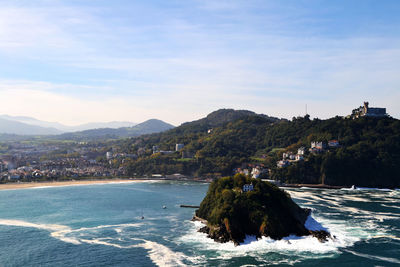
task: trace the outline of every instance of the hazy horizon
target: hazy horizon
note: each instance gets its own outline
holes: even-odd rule
[[[214,111],[223,108],[243,109],[281,118],[290,118],[305,114],[305,104],[311,117],[328,118],[337,115],[347,115],[366,100],[373,107],[385,107],[390,116],[400,118],[400,76],[398,72],[400,65],[400,6],[397,1],[251,1],[121,1],[47,1],[5,1],[0,4],[0,92],[1,98],[0,113],[15,116],[30,116],[44,121],[57,122],[67,125],[77,125],[86,123],[116,121],[142,122],[154,118],[176,125],[201,118]]]

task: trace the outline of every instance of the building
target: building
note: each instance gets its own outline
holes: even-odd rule
[[[253,191],[254,189],[253,185],[251,184],[246,184],[244,185],[243,186],[242,192],[243,191],[244,192]]]
[[[179,151],[183,149],[184,148],[184,144],[176,144],[176,148],[175,151]]]
[[[362,107],[361,105],[358,109],[353,110],[352,115],[353,118],[358,118],[363,116],[372,117],[384,117],[388,116],[386,112],[386,108],[369,107],[369,102],[364,102]]]
[[[106,159],[109,160],[113,158],[113,153],[111,152],[106,152]]]
[[[322,142],[317,141],[313,141],[312,143],[311,141],[311,149],[315,148],[316,149],[323,150],[325,148],[325,144]]]
[[[305,147],[300,147],[298,150],[297,154],[300,155],[304,155],[305,153]]]
[[[277,162],[277,167],[281,168],[286,167],[290,165],[290,162],[286,160],[282,160]]]
[[[260,176],[261,172],[260,168],[254,167],[251,172],[252,178],[258,178]]]
[[[340,145],[338,140],[329,140],[328,142],[328,146],[331,147],[339,147]]]
[[[259,166],[255,166],[257,167],[253,167],[251,173],[252,178],[256,178],[254,179],[261,178],[267,178],[269,175],[268,171],[270,171],[266,168],[261,167]]]
[[[159,149],[158,146],[153,146],[152,148],[153,154],[157,153]]]
[[[8,176],[8,180],[19,180],[21,177],[22,176],[16,173],[13,174],[9,174]]]
[[[289,153],[284,153],[282,154],[282,158],[283,160],[288,159],[293,160],[295,159],[295,155],[291,152],[287,152]]]

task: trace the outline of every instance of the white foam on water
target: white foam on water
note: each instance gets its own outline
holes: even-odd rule
[[[52,232],[51,231],[50,236],[66,243],[70,243],[76,245],[82,244],[80,243],[82,242],[78,239],[74,237],[67,237],[66,235],[70,233],[71,233],[72,230],[67,230],[63,231],[58,231]]]
[[[127,227],[136,227],[142,224],[133,224],[103,225],[92,227],[85,227],[76,229],[72,229],[67,226],[55,224],[40,224],[32,223],[20,220],[14,220],[0,219],[0,225],[35,228],[48,231],[50,232],[50,236],[64,242],[76,245],[79,245],[84,243],[94,245],[100,245],[109,246],[122,249],[137,248],[142,248],[148,251],[148,254],[153,263],[159,266],[186,266],[183,261],[184,259],[196,262],[196,257],[186,257],[182,252],[175,252],[163,245],[156,242],[143,239],[131,238],[128,241],[126,245],[120,244],[112,241],[123,241],[121,237],[123,235],[122,230]],[[92,234],[96,232],[96,230],[107,228],[114,229],[119,234],[117,238],[104,237],[100,238],[92,237]],[[129,244],[129,241],[139,241],[139,244]],[[90,238],[85,237],[85,233],[89,232]]]
[[[150,258],[156,265],[161,266],[186,266],[186,264],[184,264],[182,260],[186,258],[186,257],[183,253],[177,252],[173,252],[172,250],[165,246],[155,242],[146,240],[142,240],[145,242],[142,244],[137,245],[147,250],[149,250],[149,256]]]
[[[369,259],[381,261],[397,264],[400,264],[400,260],[394,258],[379,256],[367,254],[361,253],[346,249],[343,250],[345,251],[352,254],[357,256],[362,257]]]
[[[392,189],[384,188],[376,188],[362,187],[358,187],[354,190],[362,190],[377,191],[381,191],[388,192],[392,191]]]
[[[21,188],[22,189],[28,189],[32,190],[39,189],[44,189],[49,188],[62,187],[69,186],[67,185],[61,185],[59,186],[39,186],[35,187]]]
[[[213,250],[220,253],[223,258],[228,258],[245,255],[249,253],[260,253],[264,254],[270,252],[279,252],[285,254],[289,251],[294,252],[309,252],[318,254],[330,252],[337,252],[339,247],[344,247],[353,244],[355,240],[342,239],[342,236],[338,237],[334,240],[329,240],[324,243],[319,242],[316,238],[310,236],[306,237],[289,236],[281,240],[274,240],[268,237],[263,237],[257,240],[255,237],[247,236],[244,243],[239,246],[235,246],[233,242],[222,243],[218,243],[211,239],[205,234],[197,231],[203,225],[199,222],[192,222],[193,225],[186,236],[181,237],[179,241],[192,245],[203,250]],[[317,229],[324,228],[319,224],[314,224],[312,228]],[[309,224],[311,228],[311,223],[309,223]]]
[[[12,226],[25,227],[35,228],[38,229],[52,231],[63,231],[71,229],[67,226],[55,224],[42,224],[32,223],[20,220],[16,220],[0,219],[0,225]]]
[[[311,236],[300,237],[292,235],[279,240],[274,240],[268,237],[263,237],[257,240],[254,236],[247,236],[244,242],[239,246],[235,246],[233,242],[223,243],[218,243],[207,237],[207,234],[198,232],[198,229],[205,225],[200,222],[190,222],[191,226],[187,234],[178,239],[178,243],[183,243],[187,245],[192,246],[195,250],[213,252],[218,255],[215,259],[230,259],[236,257],[250,256],[261,261],[265,261],[266,254],[274,252],[284,255],[290,256],[297,255],[295,259],[289,259],[288,262],[282,262],[282,259],[276,259],[276,262],[269,262],[269,264],[294,264],[305,259],[333,257],[341,252],[342,248],[350,247],[360,240],[374,238],[378,236],[390,238],[385,235],[385,231],[380,231],[376,228],[376,224],[371,223],[370,227],[363,225],[354,225],[350,222],[342,220],[330,220],[325,218],[309,216],[305,223],[305,227],[310,230],[328,230],[331,234],[333,238],[323,243],[319,242],[318,239]]]

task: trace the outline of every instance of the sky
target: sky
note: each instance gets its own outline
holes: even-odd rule
[[[305,106],[311,117],[327,118],[339,115],[346,115],[367,100],[374,107],[385,107],[391,116],[400,118],[400,15],[400,2],[396,0],[373,1],[365,0],[322,1],[312,0],[241,1],[195,0],[148,0],[144,1],[126,0],[0,0],[0,114],[32,116],[39,119],[73,125],[90,122],[123,121],[141,122],[148,119],[157,118],[176,125],[201,118],[220,108],[244,109],[277,117],[289,118],[305,115]]]

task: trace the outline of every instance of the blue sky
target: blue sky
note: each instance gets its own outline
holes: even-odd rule
[[[92,121],[106,121],[119,120],[139,122],[152,118],[158,118],[177,125],[183,122],[197,119],[219,108],[247,109],[274,116],[289,118],[304,114],[306,103],[311,117],[325,118],[346,114],[366,100],[373,106],[385,107],[392,116],[400,118],[400,1],[309,1],[188,1],[122,1],[69,1],[47,0],[39,1],[0,1],[0,93],[2,101],[0,113],[15,115],[25,115],[72,125]]]

